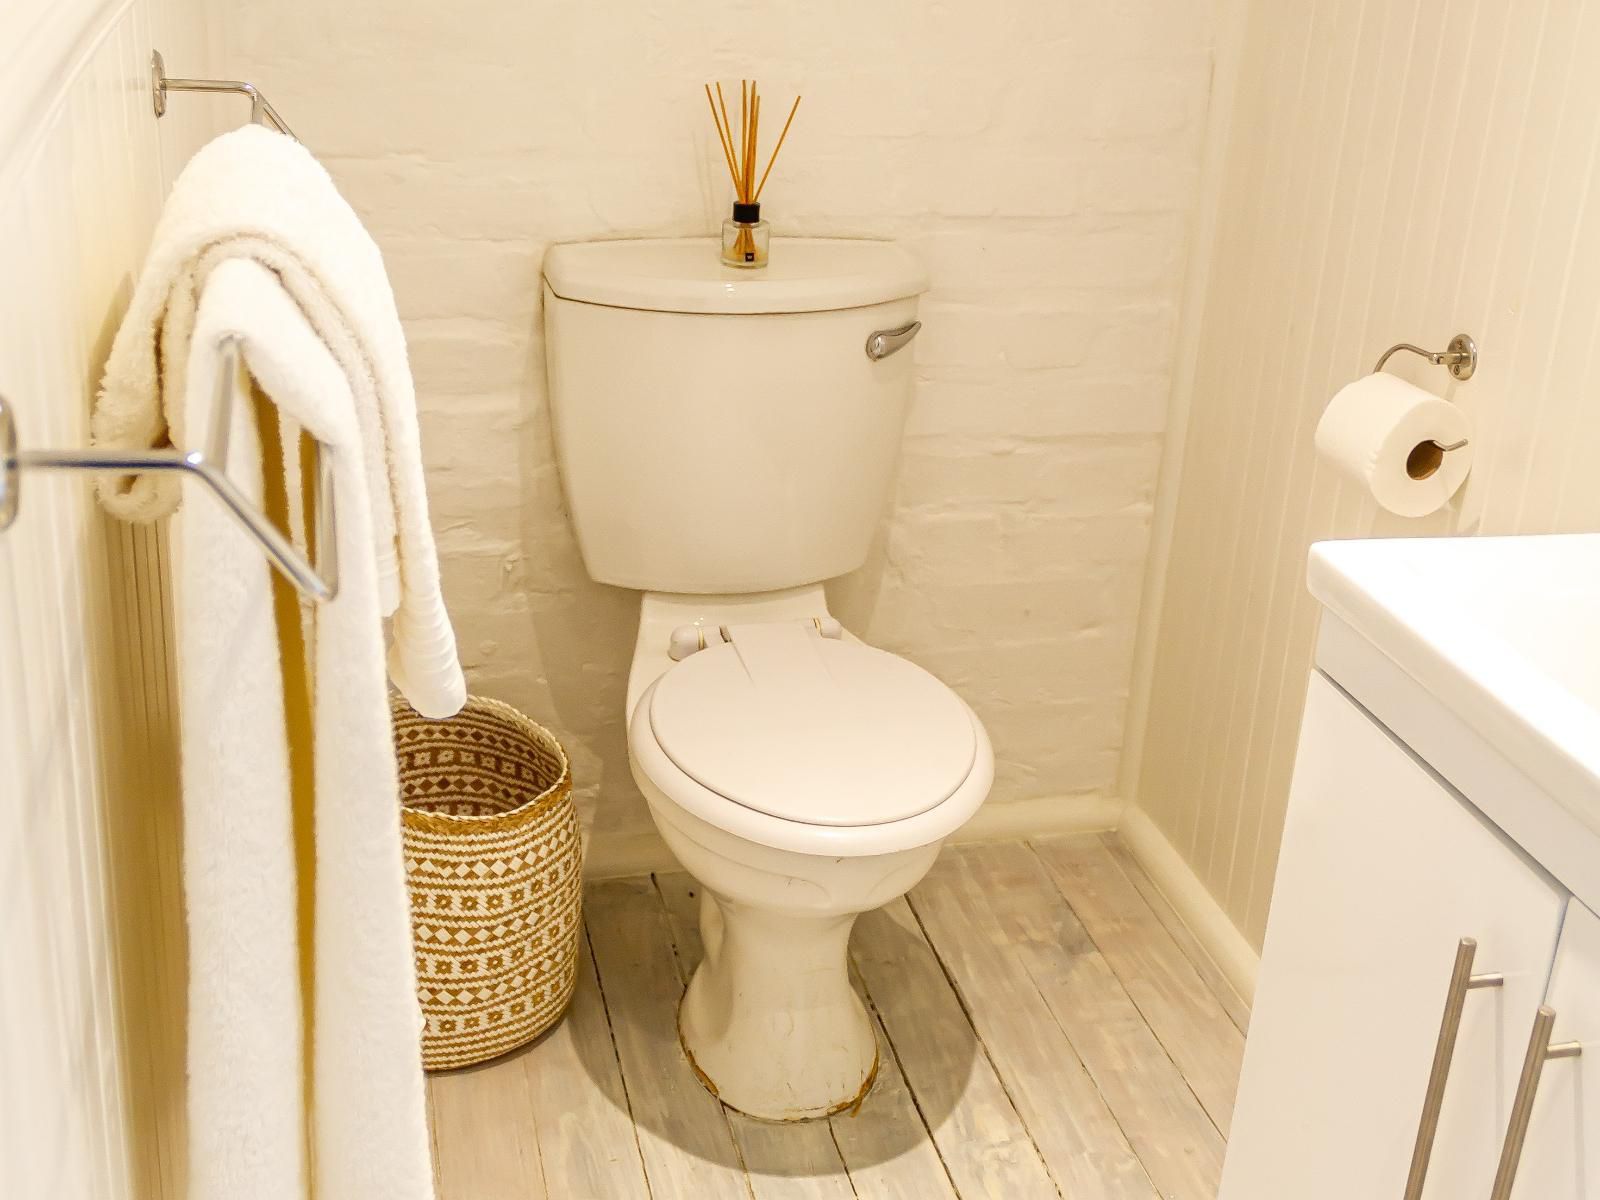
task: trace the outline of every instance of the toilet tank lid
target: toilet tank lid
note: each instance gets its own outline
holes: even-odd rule
[[[552,245],[544,259],[544,277],[554,295],[568,300],[651,311],[706,314],[760,314],[825,311],[862,307],[915,296],[928,289],[927,274],[913,255],[896,243],[879,240],[786,238],[774,239],[768,267],[756,269],[729,268],[721,264],[717,240],[704,238],[617,240]]]

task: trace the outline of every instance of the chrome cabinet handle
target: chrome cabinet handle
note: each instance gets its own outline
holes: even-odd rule
[[[1474,938],[1462,938],[1458,944],[1447,993],[1414,1149],[1402,1200],[1420,1200],[1438,1128],[1442,1104],[1468,992],[1477,989],[1502,987],[1504,982],[1503,975],[1496,973],[1477,975],[1471,973],[1477,946]]]
[[[1504,1144],[1489,1200],[1509,1200],[1511,1195],[1530,1122],[1533,1107],[1545,1063],[1552,1059],[1578,1057],[1582,1052],[1581,1042],[1572,1042],[1550,1045],[1550,1038],[1556,1016],[1555,1010],[1543,1004],[1538,1010],[1533,1026],[1513,1103]]]
[[[922,326],[920,321],[914,321],[895,329],[875,331],[868,336],[865,345],[865,351],[868,358],[876,362],[897,352],[910,342],[917,334]]]

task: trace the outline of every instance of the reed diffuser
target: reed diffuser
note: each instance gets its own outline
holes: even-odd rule
[[[724,221],[722,229],[721,258],[725,265],[742,268],[759,268],[767,266],[769,259],[770,225],[760,217],[760,196],[794,118],[801,98],[797,95],[764,171],[757,177],[761,99],[756,82],[741,80],[740,119],[737,142],[720,83],[715,84],[716,94],[713,100],[711,83],[704,87],[735,192],[731,218]]]

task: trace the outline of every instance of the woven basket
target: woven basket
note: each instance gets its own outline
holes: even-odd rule
[[[474,696],[457,716],[439,721],[423,718],[398,698],[391,705],[401,788],[404,841],[420,999],[424,1014],[423,1063],[428,1070],[460,1067],[501,1055],[538,1036],[561,1017],[574,991],[580,925],[581,851],[566,754],[548,731],[504,703]]]

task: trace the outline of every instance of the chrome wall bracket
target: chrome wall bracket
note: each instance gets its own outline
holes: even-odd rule
[[[1478,350],[1474,339],[1469,335],[1462,333],[1452,338],[1443,352],[1433,352],[1408,343],[1401,343],[1391,347],[1382,354],[1374,368],[1374,373],[1382,371],[1390,357],[1401,351],[1414,353],[1425,358],[1433,365],[1444,365],[1455,379],[1462,382],[1470,380],[1474,375],[1478,361]]]
[[[240,94],[249,97],[251,104],[251,120],[257,124],[267,124],[289,137],[298,139],[292,130],[262,93],[251,82],[239,81],[170,77],[166,74],[163,58],[159,51],[153,51],[151,59],[152,101],[155,115],[159,118],[166,114],[169,91],[180,91]]]

